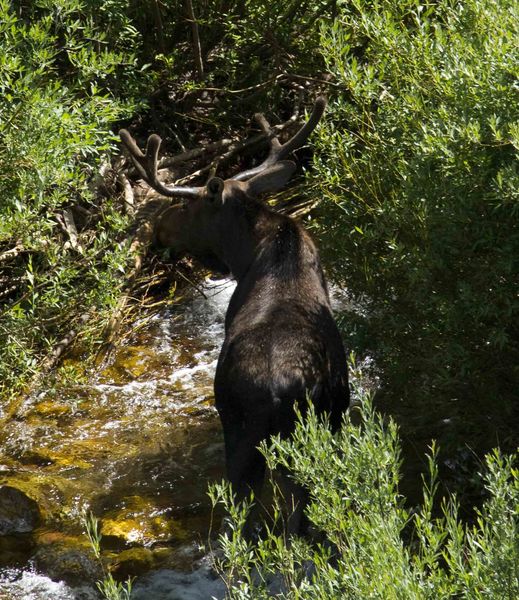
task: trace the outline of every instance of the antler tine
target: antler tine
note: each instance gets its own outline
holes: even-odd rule
[[[326,106],[326,100],[323,96],[319,96],[315,101],[312,112],[308,120],[296,133],[293,137],[283,144],[280,143],[277,137],[273,135],[271,127],[264,115],[259,113],[255,115],[255,118],[261,128],[270,138],[270,149],[269,154],[265,160],[258,166],[242,172],[231,178],[240,181],[244,181],[261,172],[270,166],[283,159],[293,151],[303,145],[317,125],[323,114]]]
[[[262,113],[255,113],[254,118],[258,123],[260,127],[267,136],[269,136],[270,140],[271,149],[269,155],[278,150],[281,146],[281,144],[276,136],[274,135],[270,124]]]
[[[156,134],[150,135],[147,141],[145,154],[142,152],[132,136],[126,129],[122,129],[119,133],[122,142],[127,149],[134,165],[142,178],[154,189],[165,196],[179,196],[185,198],[194,198],[198,196],[203,188],[199,187],[179,186],[173,186],[169,187],[163,184],[157,177],[158,155],[162,139]]]

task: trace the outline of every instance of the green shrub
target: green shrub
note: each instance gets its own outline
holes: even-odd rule
[[[488,497],[472,525],[465,525],[459,520],[456,499],[443,499],[438,511],[436,450],[434,444],[429,459],[429,476],[424,480],[422,504],[413,510],[407,509],[399,492],[400,445],[395,422],[384,423],[383,418],[373,410],[370,398],[364,394],[359,410],[361,419],[348,415],[341,431],[334,436],[312,413],[300,421],[291,442],[275,440],[264,452],[270,469],[280,465],[290,469],[296,479],[308,487],[312,498],[306,514],[314,527],[313,535],[320,543],[294,537],[289,544],[279,525],[282,502],[278,491],[275,495],[273,515],[278,521],[259,542],[249,543],[239,534],[249,507],[234,505],[228,485],[216,486],[211,493],[214,503],[222,502],[229,516],[228,533],[219,536],[223,557],[217,561],[217,568],[228,586],[230,598],[251,600],[271,597],[297,599],[351,599],[366,598],[419,600],[428,598],[432,600],[452,598],[511,600],[519,596],[519,483],[518,456],[505,457],[496,451],[487,456],[484,472]]]
[[[106,43],[107,23],[93,20],[96,6],[103,15],[103,2],[89,2],[90,14],[80,0],[39,1],[19,6],[16,13],[8,0],[0,1],[0,253],[21,245],[24,251],[16,259],[0,263],[2,292],[15,282],[15,290],[0,297],[4,301],[0,313],[0,395],[10,396],[13,386],[37,370],[41,357],[78,322],[81,314],[108,311],[115,303],[128,257],[127,245],[121,242],[125,222],[116,203],[96,197],[89,185],[101,162],[115,145],[110,126],[136,107],[139,101],[126,86],[118,97],[112,90],[113,77],[120,78],[129,64],[135,70],[136,53],[128,50],[129,31]],[[67,238],[59,224],[62,208],[80,208],[84,219],[81,247],[75,250],[66,245]],[[137,80],[140,75],[136,71],[131,79]],[[136,32],[132,43],[139,44]]]
[[[431,411],[419,411],[431,426],[433,411],[440,417],[464,420],[468,411],[507,422],[518,408],[515,396],[519,379],[519,299],[517,292],[519,241],[519,169],[518,165],[519,131],[518,75],[519,5],[516,1],[464,0],[457,3],[379,0],[366,4],[356,0],[341,4],[337,20],[322,24],[323,57],[339,86],[317,140],[317,169],[311,180],[326,200],[321,226],[324,251],[332,275],[366,303],[369,319],[348,318],[353,345],[370,349],[383,371],[387,388],[395,390],[393,398],[403,394],[412,404],[428,400]],[[477,426],[487,428],[489,420],[482,417]]]
[[[222,94],[218,103],[189,121],[179,137],[193,141],[193,122],[225,129],[234,118],[243,126],[242,110],[249,118],[252,110],[276,106],[281,94],[274,77],[283,72],[314,73],[316,63],[320,65],[318,16],[333,14],[332,4],[322,1],[311,5],[298,3],[192,2],[200,32],[205,74],[203,81],[195,80],[191,24],[186,18],[186,2],[148,3],[131,0],[0,0],[0,254],[23,245],[23,251],[16,259],[0,262],[0,396],[12,396],[13,388],[38,371],[44,356],[72,329],[77,329],[85,312],[98,331],[117,301],[129,258],[123,233],[128,221],[119,215],[118,201],[99,197],[92,189],[100,162],[108,160],[116,144],[112,128],[146,107],[145,97],[154,103],[153,121],[177,119],[179,111],[190,111],[189,91],[197,87],[249,88],[243,95]],[[62,221],[64,208],[74,210],[81,240],[80,250],[69,247]],[[148,131],[146,112],[139,117]],[[240,110],[236,109],[235,98],[240,97]],[[202,93],[196,89],[193,104]]]

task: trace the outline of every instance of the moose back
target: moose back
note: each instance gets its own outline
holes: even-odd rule
[[[285,185],[295,170],[295,163],[282,159],[303,144],[320,119],[325,107],[325,99],[319,98],[308,121],[287,143],[280,144],[262,115],[256,117],[271,140],[269,156],[259,166],[224,180],[214,176],[202,187],[165,186],[157,179],[157,161],[160,137],[151,135],[144,155],[126,130],[121,131],[121,137],[142,177],[161,194],[183,198],[182,206],[173,206],[164,212],[157,226],[156,237],[159,243],[179,253],[188,253],[209,267],[232,273],[238,283],[230,301],[225,320],[225,339],[220,353],[215,376],[215,402],[223,426],[227,474],[238,500],[244,499],[252,490],[258,497],[264,480],[265,462],[257,446],[272,435],[289,436],[295,425],[295,403],[303,413],[310,397],[318,414],[328,414],[332,430],[336,430],[349,403],[347,366],[344,348],[332,314],[327,287],[316,246],[309,235],[296,220],[273,211],[257,198],[264,193],[277,191]],[[294,511],[290,530],[298,530],[306,492],[285,478],[292,505],[299,505],[299,511]]]

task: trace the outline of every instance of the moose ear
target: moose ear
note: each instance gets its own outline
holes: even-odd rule
[[[296,167],[295,163],[291,161],[280,161],[245,182],[245,191],[251,196],[257,196],[266,192],[275,192],[282,188],[289,180],[295,171]]]
[[[212,177],[207,183],[206,187],[207,195],[208,200],[213,203],[222,203],[222,199],[224,187],[224,182],[221,178],[217,177]]]

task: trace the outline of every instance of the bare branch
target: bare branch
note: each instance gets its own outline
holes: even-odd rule
[[[61,214],[59,213],[55,215],[56,220],[63,231],[69,238],[66,242],[64,248],[71,248],[81,253],[82,253],[83,249],[78,241],[78,234],[73,215],[71,209],[64,209]]]
[[[78,240],[78,234],[73,215],[71,209],[68,208],[63,210],[63,218],[66,230],[69,236],[70,244],[73,249],[81,249]]]
[[[134,196],[133,189],[127,177],[124,173],[118,173],[117,180],[123,189],[124,199],[124,204],[125,212],[132,217],[135,213],[135,201]]]
[[[225,138],[216,142],[208,144],[206,146],[186,151],[178,155],[171,157],[166,157],[160,160],[157,168],[161,169],[174,166],[180,163],[195,159],[202,155],[222,150],[230,146],[234,143],[236,143],[236,139],[229,139]]]
[[[290,80],[296,81],[309,82],[331,87],[340,87],[341,84],[332,81],[326,78],[319,78],[287,73],[281,73],[258,84],[244,88],[233,90],[224,88],[210,87],[202,87],[196,88],[200,91],[213,92],[225,94],[237,95],[258,90],[277,82],[281,82],[285,80],[292,81]]]
[[[54,347],[51,353],[45,359],[42,365],[42,370],[47,371],[53,368],[59,361],[65,351],[72,343],[76,338],[78,334],[78,328],[74,329],[71,329]],[[79,322],[78,324],[79,328],[89,320],[90,316],[87,312],[79,318]]]
[[[204,70],[198,25],[194,12],[192,0],[185,0],[185,4],[189,22],[191,23],[192,33],[192,42],[196,71],[198,80],[202,80],[204,76]]]
[[[19,289],[20,285],[24,282],[25,278],[23,277],[0,277],[0,300],[8,297],[12,294]]]
[[[24,247],[19,241],[15,247],[0,254],[0,264],[7,262],[15,258],[24,251]]]

